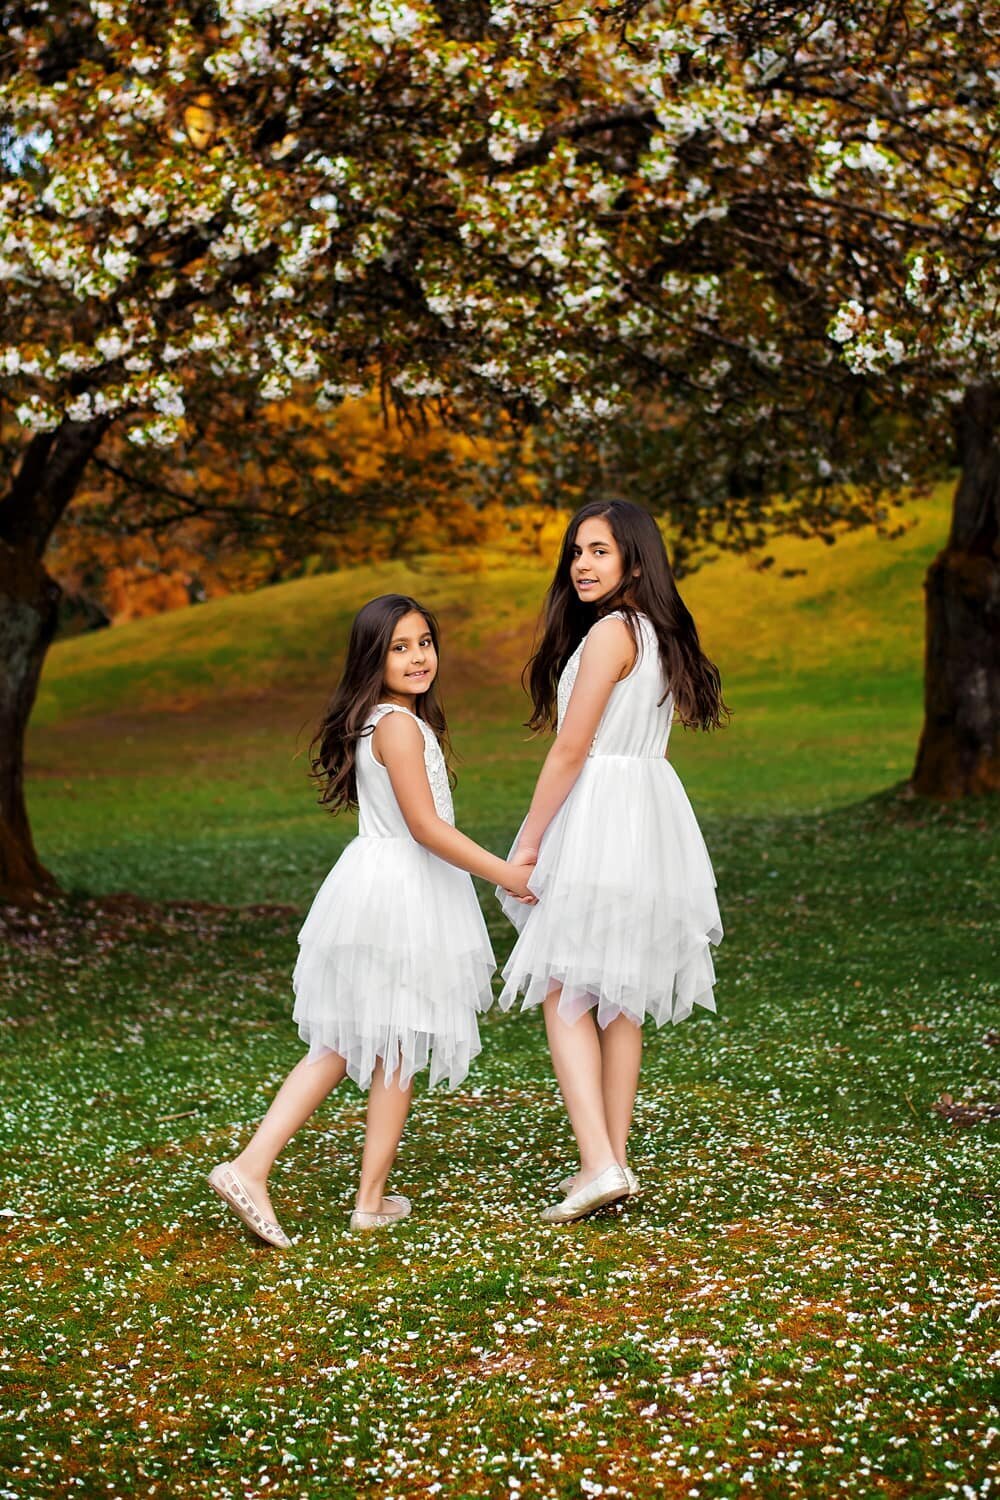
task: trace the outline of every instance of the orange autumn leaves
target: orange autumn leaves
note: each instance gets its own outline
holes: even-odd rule
[[[431,553],[446,555],[456,565],[475,569],[485,546],[520,556],[551,557],[579,492],[571,481],[554,494],[550,455],[538,451],[533,433],[518,434],[504,422],[458,432],[437,419],[406,427],[371,394],[324,413],[304,401],[285,400],[262,410],[241,438],[237,411],[205,428],[163,462],[142,468],[130,452],[110,457],[72,511],[53,548],[52,567],[67,593],[117,623],[285,579],[356,564]]]

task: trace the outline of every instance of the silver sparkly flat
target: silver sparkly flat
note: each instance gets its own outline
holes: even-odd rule
[[[385,1201],[401,1205],[398,1211],[389,1213],[381,1212],[371,1212],[354,1209],[350,1219],[350,1230],[368,1230],[384,1227],[408,1216],[411,1211],[411,1202],[402,1194],[385,1195]]]
[[[254,1234],[267,1243],[278,1248],[291,1248],[291,1241],[277,1222],[266,1218],[261,1214],[231,1163],[221,1163],[213,1168],[207,1179],[208,1184]]]
[[[629,1185],[623,1169],[616,1163],[608,1167],[591,1182],[565,1197],[562,1202],[545,1209],[541,1216],[544,1221],[552,1223],[567,1223],[585,1217],[600,1207],[619,1201],[629,1196]]]
[[[628,1197],[638,1196],[642,1190],[639,1180],[631,1167],[626,1164],[622,1168],[628,1183],[629,1191]],[[575,1179],[575,1175],[563,1179],[557,1186],[557,1191],[565,1196],[573,1190]]]

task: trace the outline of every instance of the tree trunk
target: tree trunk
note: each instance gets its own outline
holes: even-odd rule
[[[932,563],[925,582],[926,600],[925,720],[912,781],[913,789],[920,795],[949,799],[1000,791],[1000,384],[977,386],[967,391],[956,420],[962,474],[955,496],[952,528],[946,547]]]
[[[55,630],[61,590],[26,548],[15,550],[0,541],[0,900],[23,900],[28,894],[54,888],[55,882],[38,860],[30,829],[24,795],[23,761],[25,734],[45,655]]]
[[[106,419],[90,423],[63,423],[56,431],[37,435],[29,442],[7,493],[0,498],[0,901],[23,902],[55,887],[55,881],[38,860],[31,834],[24,794],[24,751],[25,735],[45,656],[56,627],[60,588],[44,569],[42,559],[51,533],[73,498],[91,456],[97,449],[109,423]]]

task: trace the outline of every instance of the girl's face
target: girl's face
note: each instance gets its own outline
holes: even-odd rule
[[[401,617],[395,625],[384,665],[384,687],[387,698],[392,701],[411,700],[426,693],[435,679],[439,667],[431,633],[426,620],[420,613],[412,611]]]
[[[581,601],[594,604],[609,596],[620,586],[624,573],[622,554],[606,517],[587,517],[579,526],[571,549],[570,572],[571,581]]]

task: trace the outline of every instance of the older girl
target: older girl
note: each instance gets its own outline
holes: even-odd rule
[[[558,728],[511,858],[524,866],[536,905],[528,905],[498,891],[505,911],[520,931],[504,972],[501,1007],[542,1005],[554,1068],[579,1149],[580,1169],[560,1185],[564,1199],[543,1213],[549,1221],[568,1222],[639,1191],[626,1154],[641,1057],[643,1020],[680,1021],[696,1004],[714,1011],[712,946],[723,936],[711,863],[689,801],[666,755],[672,719],[703,730],[718,726],[726,715],[718,672],[701,650],[694,622],[679,596],[658,527],[649,514],[625,500],[587,504],[571,521],[546,603],[544,634],[530,665],[531,728]]]

